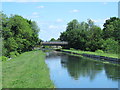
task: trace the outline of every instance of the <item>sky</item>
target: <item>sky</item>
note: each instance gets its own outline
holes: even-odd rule
[[[106,19],[108,19],[111,17],[118,17],[118,2],[2,2],[2,10],[5,14],[9,16],[12,14],[17,14],[22,16],[25,18],[30,19],[37,22],[37,25],[40,27],[39,38],[45,41],[47,41],[51,39],[51,38],[55,38],[55,39],[59,38],[61,32],[65,31],[66,29],[67,23],[73,20],[73,19],[77,19],[79,22],[86,21],[88,20],[86,19],[92,19],[96,25],[101,26],[99,27],[103,28],[103,25]]]

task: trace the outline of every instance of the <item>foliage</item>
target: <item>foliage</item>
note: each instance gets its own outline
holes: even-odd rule
[[[61,33],[60,38],[61,41],[68,41],[69,44],[68,47],[71,48],[79,49],[84,50],[89,50],[94,51],[100,48],[101,48],[99,41],[101,40],[101,36],[102,32],[101,28],[93,24],[95,23],[91,20],[89,18],[87,24],[86,22],[82,22],[80,23],[76,20],[74,20],[69,23],[68,24],[67,28],[65,32]]]
[[[66,31],[62,32],[59,39],[62,41],[67,41],[68,43],[68,44],[67,48],[71,48],[78,49],[86,51],[93,51],[100,50],[104,51],[108,53],[117,53],[118,51],[117,47],[120,42],[120,19],[115,17],[113,17],[109,19],[104,23],[104,26],[103,31],[101,28],[94,24],[94,22],[90,19],[89,18],[87,22],[79,22],[75,19],[68,23],[67,25],[68,25],[66,29]]]
[[[104,52],[105,51],[109,53],[116,53],[117,55],[118,51],[118,42],[113,39],[109,38],[110,39],[105,40],[102,46],[104,48]]]
[[[7,61],[9,59],[7,57],[3,56],[1,56],[0,59],[0,61]]]
[[[89,54],[102,56],[110,57],[115,58],[120,58],[120,57],[117,56],[119,55],[115,54],[107,53],[104,52],[100,53],[88,51],[75,50],[73,50],[63,49],[63,51],[68,51],[80,54]]]
[[[10,57],[13,58],[19,55],[20,54],[16,51],[12,52],[10,52]]]
[[[103,53],[105,52],[101,50],[97,50],[94,52],[99,53]]]
[[[111,17],[110,19],[106,20],[105,24],[104,22],[103,35],[104,40],[105,39],[112,38],[116,40],[116,41],[120,40],[120,19],[115,17]]]
[[[12,15],[9,17],[7,17],[2,11],[0,15],[2,16],[2,28],[3,44],[3,55],[8,56],[10,57],[12,53],[12,55],[12,56],[16,56],[13,53],[14,52],[22,53],[23,52],[32,50],[36,44],[40,43],[40,40],[38,38],[38,34],[40,30],[35,21],[33,21],[26,19],[21,16],[17,15]]]
[[[50,41],[57,41],[53,38],[52,37]]]
[[[74,48],[70,48],[70,50],[76,50]]]

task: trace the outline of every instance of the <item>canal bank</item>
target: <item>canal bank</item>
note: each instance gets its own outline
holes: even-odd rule
[[[48,68],[46,63],[45,62],[45,58],[46,54],[40,50],[34,50],[36,51],[32,51],[23,53],[16,57],[8,61],[3,61],[2,64],[2,77],[3,75],[2,84],[3,88],[54,88],[54,84],[53,83],[50,79],[50,73],[49,68]]]
[[[59,51],[70,54],[74,55],[78,55],[87,57],[99,60],[103,61],[103,62],[107,63],[111,62],[115,64],[115,63],[118,64],[120,63],[120,60],[117,55],[113,54],[109,54],[103,53],[104,54],[92,52],[88,52],[76,50],[60,49]]]

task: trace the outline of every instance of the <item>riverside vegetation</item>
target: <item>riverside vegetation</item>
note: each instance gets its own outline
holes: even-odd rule
[[[0,12],[0,14],[2,25],[0,25],[0,29],[1,27],[2,29],[0,32],[0,36],[2,40],[2,55],[0,60],[3,62],[2,69],[3,67],[3,87],[5,88],[9,88],[13,87],[16,88],[20,87],[25,88],[23,87],[29,88],[46,87],[46,88],[50,87],[54,87],[51,81],[50,82],[49,73],[47,67],[45,64],[44,58],[45,54],[42,53],[44,52],[38,51],[31,51],[34,50],[34,47],[38,46],[42,40],[38,38],[38,34],[40,30],[35,21],[32,21],[22,17],[23,16],[17,15],[12,15],[8,17],[7,15],[2,12]],[[111,55],[115,56],[119,54],[120,32],[120,19],[116,17],[111,17],[110,19],[106,20],[106,21],[103,26],[105,27],[102,29],[98,26],[94,24],[94,22],[90,19],[88,19],[88,22],[79,22],[75,19],[68,23],[67,26],[66,31],[62,32],[59,38],[56,40],[52,38],[51,41],[66,41],[68,42],[68,46],[62,48],[66,48],[68,49],[72,48],[77,50],[81,50],[78,52],[92,52],[99,51],[99,50],[104,53],[101,54],[109,53],[109,55],[107,54],[105,55],[111,56]],[[0,44],[1,46],[1,41]]]
[[[40,45],[40,41],[41,41],[38,37],[38,33],[40,30],[35,21],[33,21],[26,19],[21,16],[17,15],[11,15],[10,17],[6,16],[3,12],[0,12],[0,17],[3,17],[0,19],[2,23],[2,32],[0,32],[0,35],[2,39],[2,56],[0,57],[0,61],[2,61],[2,85],[3,83],[2,88],[54,88],[54,86],[49,76],[49,71],[46,64],[45,63],[45,54],[41,51],[31,51],[33,50],[35,46]]]
[[[66,49],[61,49],[64,51],[68,51],[80,54],[87,54],[96,55],[109,57],[114,58],[119,58],[117,54],[104,53],[104,52],[100,50],[96,50],[95,52],[86,51],[76,50],[71,48],[70,50]]]
[[[68,46],[64,48],[70,49],[71,48],[84,51],[88,51],[92,53],[92,52],[99,51],[105,52],[101,54],[105,55],[103,54],[108,53],[110,54],[108,55],[117,54],[114,56],[118,55],[120,50],[119,51],[120,46],[119,48],[120,44],[119,46],[120,40],[120,19],[115,17],[111,17],[110,19],[106,20],[106,21],[103,26],[103,29],[102,29],[98,26],[94,24],[94,22],[90,19],[88,19],[88,22],[77,22],[79,21],[75,19],[68,23],[67,26],[66,31],[62,32],[59,39],[62,41],[66,41],[68,42]]]

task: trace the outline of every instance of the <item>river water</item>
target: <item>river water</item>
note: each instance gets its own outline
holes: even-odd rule
[[[118,80],[120,80],[120,71],[119,69],[120,67],[112,65],[113,64],[104,64],[98,61],[95,61],[91,59],[84,57],[79,57],[66,54],[65,54],[58,52],[54,51],[53,52],[49,52],[45,53],[47,54],[46,58],[46,62],[50,71],[50,77],[54,84],[56,88],[118,88]]]

